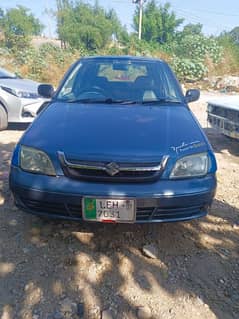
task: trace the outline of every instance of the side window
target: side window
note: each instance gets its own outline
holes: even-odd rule
[[[177,95],[175,91],[175,87],[172,84],[172,80],[169,79],[168,74],[169,73],[165,73],[164,75],[165,79],[165,93],[166,93],[165,95],[171,98],[177,98]]]
[[[70,74],[60,92],[59,95],[60,98],[69,97],[74,97],[74,96],[73,92],[72,92],[75,80],[77,76],[78,72],[82,65],[79,62],[79,65],[73,69],[72,73]]]
[[[171,69],[166,67],[162,68],[162,66],[157,65],[159,66],[155,66],[155,67],[152,71],[154,75],[155,81],[156,82],[161,94],[159,95],[172,99],[181,99],[180,91],[178,90],[178,86],[176,81],[171,72],[172,72]]]

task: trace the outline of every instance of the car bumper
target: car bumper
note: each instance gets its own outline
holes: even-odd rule
[[[172,222],[189,220],[201,217],[206,215],[214,197],[216,188],[216,179],[215,175],[211,175],[201,178],[182,180],[162,180],[152,183],[124,184],[120,183],[93,183],[71,180],[63,176],[53,177],[31,174],[23,171],[16,167],[12,167],[10,177],[10,187],[13,193],[15,200],[17,206],[26,212],[42,216],[67,219],[72,220],[82,220],[82,197],[87,196],[113,198],[135,198],[136,202],[136,223],[157,222]]]
[[[9,111],[8,116],[8,122],[11,123],[30,123],[34,120],[37,115],[37,112],[42,105],[46,100],[47,99],[37,98],[39,99],[29,101],[25,99],[18,99],[17,103],[14,108]]]
[[[220,116],[215,114],[210,114],[212,113],[208,112],[208,116],[207,120],[211,127],[215,129],[221,133],[229,137],[239,140],[239,123],[236,117],[235,118],[234,120]],[[238,114],[239,116],[239,112],[238,110]]]

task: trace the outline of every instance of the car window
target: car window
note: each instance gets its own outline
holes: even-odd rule
[[[76,65],[65,80],[56,97],[60,99],[72,101],[80,100],[91,101],[128,101],[140,103],[147,101],[169,100],[182,102],[182,94],[178,84],[170,68],[165,67],[161,61],[154,60],[118,59],[109,58],[99,59],[84,59]]]
[[[17,76],[15,74],[8,71],[4,69],[0,68],[0,78],[17,78]]]
[[[79,72],[78,72],[82,65],[80,62],[73,70],[67,78],[64,84],[64,85],[58,95],[59,98],[70,98],[74,97],[73,90],[74,83],[76,82],[76,78]]]

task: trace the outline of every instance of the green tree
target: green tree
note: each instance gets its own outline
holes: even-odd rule
[[[122,26],[122,25],[119,19],[115,10],[114,9],[110,9],[107,13],[106,11],[106,18],[111,22],[111,26],[112,34],[113,35],[117,38],[115,39],[125,43],[129,41],[129,37],[126,26]]]
[[[234,43],[238,45],[239,45],[239,26],[238,26],[234,28],[227,34],[231,37],[231,38]]]
[[[127,34],[126,29],[121,24],[114,10],[107,11],[102,7],[97,2],[93,5],[80,1],[74,2],[70,2],[67,0],[58,0],[57,7],[57,29],[59,37],[65,44],[67,43],[72,47],[77,49],[84,48],[90,51],[92,51],[103,48],[112,40],[112,36],[118,40],[125,39]]]
[[[142,34],[142,39],[143,39],[149,42],[157,42],[162,44],[166,43],[170,41],[174,38],[176,31],[177,27],[185,20],[181,19],[178,19],[173,11],[169,10],[171,9],[170,3],[166,3],[163,5],[159,5],[156,0],[151,0],[145,5],[143,13]],[[139,23],[139,7],[137,7],[135,11],[134,18],[133,17],[134,24],[134,28],[137,32]]]
[[[238,73],[239,61],[239,40],[238,42],[239,34],[239,27],[236,27],[229,32],[223,31],[217,39],[222,48],[223,48],[224,56],[227,57],[227,66],[229,70],[229,72],[237,74]]]
[[[29,9],[22,6],[16,6],[18,7],[7,10],[5,14],[1,11],[0,18],[0,24],[3,30],[5,38],[6,45],[8,48],[12,48],[16,46],[24,46],[29,43],[29,37],[33,35],[39,35],[44,27],[37,18],[36,19]]]
[[[195,35],[202,35],[202,29],[203,25],[199,23],[195,24],[190,23],[186,25],[185,25],[182,32],[181,31],[182,36]]]
[[[68,15],[71,8],[68,0],[56,0],[57,11],[56,14],[57,26],[57,30],[59,38],[61,41],[62,47],[66,47],[65,23],[65,19],[67,15]]]
[[[22,6],[16,6],[18,7],[14,8],[8,10],[3,18],[4,20],[4,31],[7,33],[11,33],[11,34],[27,36],[32,35],[39,35],[41,32],[43,28],[42,24],[39,21],[30,11],[29,9]]]
[[[4,13],[3,9],[0,8],[0,31],[2,34],[3,30],[3,23]]]

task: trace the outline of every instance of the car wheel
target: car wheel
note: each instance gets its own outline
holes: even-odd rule
[[[3,107],[4,106],[0,105],[0,131],[6,129],[8,125],[8,122],[7,113]]]

